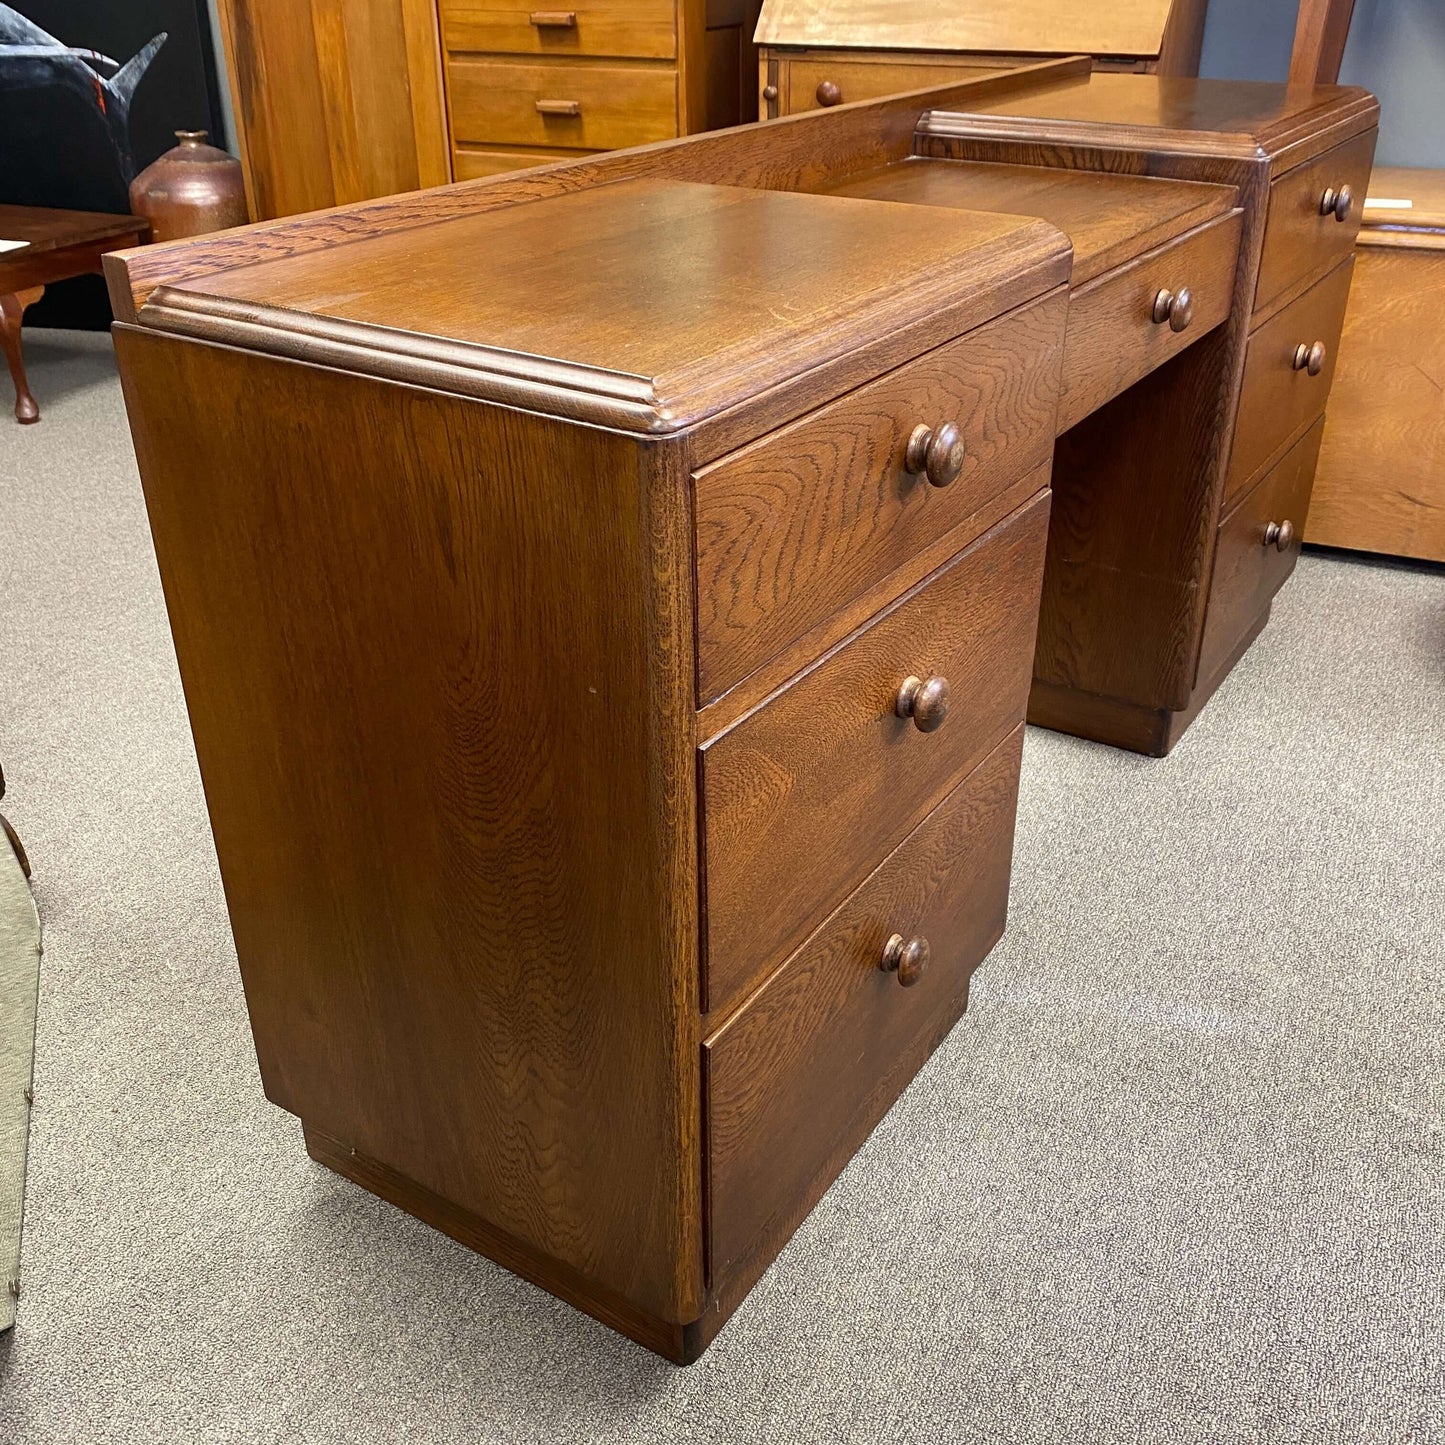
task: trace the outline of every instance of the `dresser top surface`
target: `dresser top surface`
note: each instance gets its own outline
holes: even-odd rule
[[[318,360],[333,359],[325,348],[350,347],[348,362],[423,356],[461,372],[519,375],[555,393],[555,407],[540,395],[537,408],[647,431],[670,431],[928,317],[970,295],[983,300],[1031,275],[1034,295],[1068,278],[1068,242],[1044,223],[995,214],[957,214],[839,198],[649,179],[620,182],[209,274],[156,293],[147,313],[205,316],[209,337],[268,350],[268,332],[314,339]],[[593,418],[587,401],[598,398],[622,405]]]
[[[1184,78],[1096,71],[1016,93],[990,97],[958,114],[1139,129],[1186,136],[1229,137],[1270,150],[1282,140],[1312,126],[1324,126],[1358,108],[1367,119],[1379,113],[1370,94],[1356,87],[1293,85],[1245,81]]]
[[[827,188],[827,193],[929,206],[963,208],[1042,218],[1069,236],[1074,248],[1073,284],[1077,286],[1231,209],[1236,203],[1235,187],[1176,180],[1047,167],[915,157],[847,178]]]

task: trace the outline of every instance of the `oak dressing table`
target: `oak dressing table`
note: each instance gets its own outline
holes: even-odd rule
[[[1339,188],[1367,163],[1375,109],[1363,92],[1258,90],[1188,127],[1152,89],[1155,120],[1083,121],[1050,112],[1106,103],[1079,64],[1063,64],[131,253],[109,263],[123,379],[267,1094],[302,1118],[312,1155],[676,1361],[696,1358],[965,1007],[969,976],[1003,931],[1024,714],[1162,752],[1260,624],[1299,544],[1259,520],[1308,492],[1307,455],[1329,363],[1277,374],[1286,336],[1327,340],[1350,227],[1307,229],[1298,163]],[[1253,373],[1272,392],[1258,419],[1235,424],[1239,396]]]

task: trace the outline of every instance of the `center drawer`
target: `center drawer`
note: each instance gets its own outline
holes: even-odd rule
[[[454,141],[458,144],[494,144],[604,149],[623,148],[676,137],[677,131],[677,71],[671,67],[642,64],[454,58],[449,62],[449,97]]]
[[[704,1078],[709,1178],[710,1259],[714,1282],[724,1280],[761,1245],[790,1233],[962,1012],[971,975],[1005,927],[1023,727],[1011,731],[798,950],[755,997],[704,1044]],[[917,940],[927,947],[921,975],[880,968],[912,943],[903,965],[912,970],[923,956]]]
[[[1057,403],[1057,366],[1067,311],[1067,297],[1060,292],[994,321],[699,472],[695,479],[699,685],[700,703],[711,701],[800,636],[903,565],[1052,455]],[[946,427],[955,427],[960,448],[953,471],[934,470],[909,471],[909,441],[919,427],[936,437]]]
[[[726,1010],[779,964],[996,742],[1024,717],[1029,690],[1047,529],[1048,493],[1039,494],[739,722],[707,743],[701,754],[706,905],[703,994],[708,1011]],[[947,716],[933,730],[937,685],[915,707],[916,717],[898,716],[899,693],[909,678],[948,684]]]

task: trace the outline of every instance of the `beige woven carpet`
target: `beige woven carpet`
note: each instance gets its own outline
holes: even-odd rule
[[[0,740],[12,817],[32,853],[46,931],[20,1323],[0,1344],[0,1441],[13,1445],[107,1442],[563,1442],[989,1442],[1434,1442],[1445,1432],[1445,573],[1307,556],[1264,635],[1172,758],[1153,762],[1038,731],[1027,742],[1010,932],[980,974],[973,1008],[701,1362],[679,1372],[309,1162],[296,1121],[263,1102],[122,409],[103,339],[37,335],[29,343],[43,424],[0,431]]]

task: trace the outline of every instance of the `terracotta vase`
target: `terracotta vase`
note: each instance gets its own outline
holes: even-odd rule
[[[249,217],[240,162],[226,152],[206,143],[207,132],[177,131],[178,145],[161,156],[141,173],[129,187],[131,212],[150,221],[153,241],[163,241],[213,232],[248,223]]]

